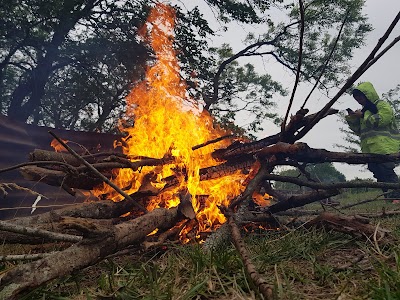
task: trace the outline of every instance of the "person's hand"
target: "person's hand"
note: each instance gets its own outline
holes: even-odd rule
[[[363,112],[361,110],[358,110],[354,111],[352,115],[358,118],[361,118],[363,116]]]

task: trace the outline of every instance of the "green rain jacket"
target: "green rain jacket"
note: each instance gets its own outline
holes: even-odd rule
[[[350,115],[346,116],[346,121],[348,122],[350,129],[360,136],[361,142],[361,149],[363,153],[391,154],[399,152],[400,142],[400,136],[395,121],[393,109],[389,103],[380,99],[373,85],[369,82],[365,82],[358,85],[356,88],[364,94],[367,98],[369,100],[377,106],[378,113],[373,114],[368,110],[364,112],[364,115],[361,119]]]

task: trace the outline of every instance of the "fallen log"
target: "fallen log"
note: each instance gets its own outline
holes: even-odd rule
[[[368,239],[375,240],[380,240],[384,239],[387,235],[389,231],[378,227],[368,223],[356,216],[351,217],[342,215],[341,216],[326,212],[322,212],[319,216],[305,224],[306,227],[309,228],[313,226],[317,227],[321,227],[349,234],[357,237],[362,236]]]

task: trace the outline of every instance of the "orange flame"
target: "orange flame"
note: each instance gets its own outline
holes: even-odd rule
[[[55,139],[53,139],[50,144],[50,146],[54,148],[56,152],[69,152]],[[63,140],[64,143],[68,143],[69,141],[67,140]]]
[[[136,86],[127,97],[127,103],[126,116],[134,119],[134,127],[120,129],[128,134],[122,146],[125,154],[135,156],[142,156],[160,158],[167,154],[171,154],[175,159],[173,164],[154,167],[143,167],[140,172],[129,169],[120,169],[115,181],[120,187],[129,187],[128,193],[134,193],[141,187],[146,175],[155,174],[150,183],[155,188],[162,188],[166,183],[162,180],[174,174],[179,180],[179,184],[175,189],[162,192],[158,197],[148,204],[147,209],[151,210],[158,207],[173,207],[179,204],[178,191],[184,188],[190,192],[200,231],[207,231],[226,221],[224,215],[220,213],[218,206],[228,205],[231,200],[242,192],[244,187],[241,183],[246,176],[239,172],[235,174],[208,181],[200,181],[199,171],[202,167],[213,166],[218,163],[209,155],[214,149],[215,145],[209,145],[193,151],[192,147],[227,134],[227,132],[213,126],[213,119],[206,111],[202,111],[188,95],[186,89],[186,83],[181,80],[179,65],[173,45],[174,13],[173,9],[163,4],[158,4],[151,12],[146,24],[140,31],[142,37],[150,41],[157,58],[156,63],[147,69],[145,80]],[[216,145],[220,148],[228,146],[229,141],[221,141]],[[103,187],[107,190],[97,191],[97,193],[113,193],[109,188]],[[114,194],[114,201],[121,200],[121,196]]]

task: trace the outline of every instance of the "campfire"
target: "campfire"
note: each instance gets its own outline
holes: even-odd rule
[[[231,174],[208,180],[201,180],[200,173],[201,168],[216,166],[221,163],[210,156],[216,147],[226,148],[232,142],[224,139],[214,144],[196,147],[201,144],[231,134],[216,125],[214,120],[195,99],[189,97],[185,81],[181,79],[179,65],[173,45],[174,11],[168,6],[159,3],[151,12],[145,25],[140,31],[141,37],[150,43],[156,55],[156,62],[148,68],[145,79],[132,90],[127,98],[127,107],[124,119],[133,120],[135,126],[127,127],[127,122],[121,121],[119,129],[127,135],[118,146],[122,147],[123,153],[136,162],[135,158],[151,158],[164,159],[166,163],[158,166],[144,166],[136,171],[131,169],[117,169],[113,181],[129,195],[144,189],[150,189],[158,194],[144,205],[150,211],[158,207],[168,208],[177,206],[183,195],[189,196],[196,214],[196,232],[208,232],[226,222],[226,218],[217,207],[229,205],[230,201],[239,195],[245,188],[243,183],[247,176],[240,169]],[[107,184],[94,190],[95,195],[116,201],[124,198]],[[173,177],[173,185],[166,188]],[[182,232],[192,229],[183,228]],[[258,200],[264,200],[259,195]]]
[[[257,141],[248,141],[220,128],[215,120],[203,109],[200,101],[189,96],[173,46],[174,10],[159,3],[150,13],[148,20],[140,32],[140,37],[151,45],[157,59],[148,67],[145,80],[135,86],[126,99],[126,111],[118,126],[124,137],[115,141],[115,152],[86,151],[78,153],[68,145],[73,143],[72,139],[49,132],[56,139],[52,145],[56,151],[35,149],[30,155],[30,162],[5,168],[2,172],[18,169],[25,179],[62,188],[74,196],[77,190],[92,191],[90,201],[40,214],[0,222],[0,234],[6,243],[28,243],[37,245],[62,240],[61,251],[28,257],[32,262],[10,268],[0,279],[0,297],[15,299],[29,290],[58,277],[73,273],[130,247],[137,247],[145,251],[151,247],[160,245],[168,239],[184,243],[209,241],[211,232],[218,238],[218,233],[229,235],[240,255],[248,274],[266,299],[271,299],[272,287],[264,281],[251,263],[240,233],[241,228],[250,232],[264,222],[276,230],[282,225],[277,214],[340,194],[342,188],[366,187],[398,189],[398,184],[378,182],[340,182],[326,183],[314,181],[304,169],[308,163],[338,162],[356,164],[375,162],[400,161],[400,155],[343,153],[311,148],[306,144],[298,142],[321,119],[338,112],[331,106],[369,66],[375,55],[369,55],[365,68],[350,78],[336,96],[321,111],[308,115],[308,109],[302,108],[286,124],[285,120],[280,132]],[[386,232],[359,219],[324,213],[307,225],[321,225],[352,234],[359,232],[365,237],[385,236]],[[272,181],[288,182],[309,188],[304,194],[288,196],[274,189]],[[278,175],[273,173],[276,166],[294,166],[305,174],[306,179]],[[21,188],[15,184],[5,183],[2,188]],[[31,192],[41,200],[37,192],[22,188],[24,192]],[[257,210],[248,209],[255,203]],[[296,211],[294,220],[301,214]],[[64,149],[70,153],[56,152]]]

